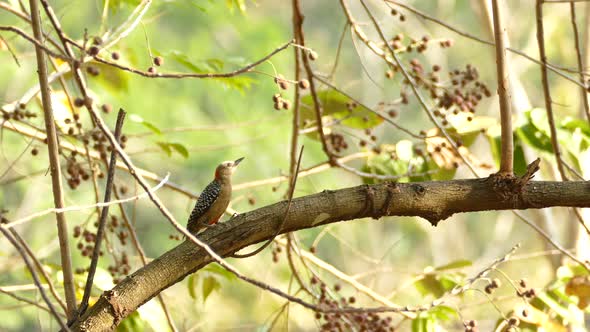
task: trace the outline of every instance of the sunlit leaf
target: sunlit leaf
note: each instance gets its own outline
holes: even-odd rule
[[[86,76],[93,79],[92,80],[97,82],[107,89],[111,92],[116,93],[123,93],[128,91],[129,86],[129,82],[130,76],[124,71],[112,66],[106,64],[95,62],[91,62],[85,65],[94,67],[99,70],[99,75],[95,76],[89,75]]]
[[[462,113],[447,117],[447,118],[452,128],[448,129],[448,133],[459,135],[464,146],[468,147],[471,146],[479,134],[480,135],[484,129],[485,130],[495,126],[499,127],[498,121],[495,118],[486,116],[474,116],[471,114]],[[467,120],[471,117],[471,121]]]
[[[170,158],[172,154],[172,150],[169,143],[163,142],[156,142],[157,146],[158,145]]]
[[[451,319],[455,319],[460,317],[456,309],[446,306],[442,305],[438,305],[429,310],[428,309],[428,313],[439,321],[450,321]]]
[[[329,116],[334,120],[339,121],[340,124],[351,128],[360,129],[372,128],[380,124],[384,121],[382,117],[362,105],[358,105],[352,100],[336,90],[329,89],[316,92],[322,107],[324,116]],[[316,114],[314,109],[312,96],[309,94],[302,97],[301,101],[302,105],[300,116],[300,120],[302,124],[308,123],[315,126],[316,120]]]
[[[129,119],[134,122],[138,123],[144,126],[154,133],[158,135],[162,134],[161,130],[153,124],[149,122],[144,120],[142,117],[137,114],[129,114]]]
[[[567,306],[563,306],[560,302],[555,300],[549,293],[544,291],[539,291],[541,292],[537,292],[536,297],[538,299],[548,307],[555,313],[560,316],[564,319],[571,322],[576,322],[580,323],[577,317]]]
[[[578,296],[578,308],[585,309],[590,303],[590,276],[584,275],[575,276],[569,280],[565,288],[565,293],[570,296]]]
[[[130,314],[124,319],[121,322],[117,327],[116,332],[139,332],[144,331],[146,327],[144,322],[141,318],[139,312],[135,311]]]
[[[521,331],[528,326],[527,330],[532,331],[543,331],[560,332],[564,332],[568,331],[568,328],[559,322],[552,318],[550,314],[532,306],[528,305],[519,305],[514,308],[514,314],[521,322],[521,326],[519,326]],[[523,311],[527,312],[526,316],[522,315]],[[568,322],[573,323],[573,320]]]
[[[196,274],[191,274],[188,278],[187,286],[189,295],[192,299],[196,299],[197,298],[196,289],[197,279]]]
[[[202,270],[208,273],[209,273],[224,277],[225,279],[230,280],[235,280],[237,279],[236,275],[216,263],[213,263],[208,265]]]
[[[250,77],[242,75],[230,77],[224,78],[215,78],[214,80],[222,83],[225,87],[234,89],[238,91],[243,93],[251,87],[256,81]]]
[[[152,331],[169,331],[169,326],[164,312],[161,305],[158,300],[154,298],[149,301],[138,308],[137,311],[139,312],[141,319],[145,322],[150,326]]]
[[[472,265],[472,262],[469,260],[457,260],[441,266],[435,268],[435,270],[439,271],[453,269],[457,269],[467,267]]]
[[[436,324],[435,320],[433,316],[427,312],[425,313],[420,313],[416,318],[412,320],[412,332],[435,332],[436,330]]]
[[[232,12],[237,8],[241,13],[245,13],[246,9],[245,0],[226,0],[226,4],[227,6],[230,10]]]
[[[63,90],[58,90],[51,93],[51,100],[54,118],[56,124],[62,131],[67,132],[70,126],[66,124],[66,119],[72,119],[74,115],[78,113],[77,109],[72,108],[70,103],[66,94]]]
[[[214,277],[213,276],[209,276],[202,279],[202,290],[203,302],[205,302],[210,294],[215,290],[220,289],[221,285],[218,280]]]
[[[437,275],[433,274],[427,274],[423,279],[419,280],[414,283],[415,288],[424,296],[431,295],[438,298],[444,294],[445,290]]]
[[[189,152],[187,148],[183,145],[180,143],[170,143],[169,145],[180,154],[185,158],[188,158],[189,156]]]

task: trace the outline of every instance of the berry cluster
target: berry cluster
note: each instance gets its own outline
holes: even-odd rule
[[[78,240],[77,247],[83,257],[91,258],[96,240],[97,232],[84,229],[80,225],[74,227],[73,236],[80,239]],[[123,277],[129,274],[131,268],[128,257],[125,251],[121,251],[117,253],[113,250],[109,250],[113,257],[114,263],[107,268],[112,277],[114,283],[118,283],[121,279]],[[129,235],[124,225],[116,215],[110,215],[105,226],[105,238],[110,234],[114,235],[119,241],[122,247],[126,246]],[[85,273],[89,268],[77,268],[75,273]],[[96,230],[98,228],[98,222],[95,222],[93,226]],[[100,251],[100,256],[103,256],[103,251]],[[111,246],[115,244],[110,241]]]
[[[274,109],[277,110],[285,109],[286,110],[290,109],[292,104],[290,100],[283,98],[282,93],[277,93],[273,95],[272,99],[274,103]],[[275,84],[280,88],[278,89],[284,90],[288,89],[290,85],[290,81],[286,80],[283,75],[279,74],[274,80]],[[306,90],[305,89],[309,88],[310,84],[307,79],[302,79],[296,82],[299,88]]]
[[[0,109],[0,110],[2,114],[2,119],[5,121],[13,120],[17,121],[27,119],[33,118],[37,116],[36,114],[26,109],[26,104],[22,103],[19,103],[17,108],[16,106],[13,111],[10,112],[3,109]]]
[[[484,291],[488,294],[492,294],[494,290],[499,288],[500,286],[501,288],[501,283],[499,279],[495,278],[484,288]]]
[[[326,137],[327,142],[331,148],[334,152],[339,153],[343,150],[346,150],[348,147],[348,145],[344,138],[345,137],[341,134],[333,132],[334,133],[327,134]]]
[[[337,311],[337,309],[345,309],[356,302],[355,296],[342,296],[337,300],[331,298],[327,291],[327,287],[325,283],[320,281],[318,277],[314,276],[309,280],[311,285],[319,286],[320,294],[317,305],[324,308],[335,309],[335,312],[328,313],[316,312],[315,317],[320,323],[320,331],[340,331],[344,330],[372,331],[382,331],[380,332],[394,331],[393,321],[391,317],[369,312],[355,312]],[[337,294],[342,290],[340,284],[334,284],[333,289]]]
[[[91,258],[93,253],[94,248],[94,244],[96,240],[96,233],[91,232],[85,229],[84,228],[83,232],[80,226],[75,226],[73,234],[74,238],[78,238],[80,239],[75,247],[80,251],[80,254],[84,257]],[[74,273],[81,274],[88,271],[88,268],[77,268]],[[103,256],[103,251],[100,251],[98,255]]]
[[[124,276],[126,276],[129,274],[130,270],[129,260],[126,252],[122,252],[120,261],[115,260],[115,265],[109,265],[107,269],[113,278],[113,282],[116,284],[120,282]]]
[[[516,292],[517,296],[521,297],[522,298],[532,299],[532,298],[536,297],[536,292],[534,288],[529,288],[527,287],[527,283],[525,279],[521,279],[518,284],[520,288]]]
[[[70,156],[66,157],[66,177],[68,185],[71,189],[76,189],[81,183],[81,181],[89,181],[91,174],[82,167],[82,163],[77,161],[76,158],[78,155],[76,151],[72,151]],[[101,172],[99,172],[98,177],[102,178],[105,175]]]
[[[474,320],[468,320],[463,322],[465,332],[479,332],[477,322]]]
[[[282,251],[282,249],[280,246],[273,243],[272,250],[272,259],[274,263],[278,263],[279,262],[279,258]]]

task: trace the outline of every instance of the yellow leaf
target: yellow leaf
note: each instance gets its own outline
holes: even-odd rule
[[[583,310],[587,307],[590,302],[590,281],[589,276],[582,276],[581,275],[572,277],[565,287],[565,293],[570,296],[574,295],[578,297],[578,308]]]

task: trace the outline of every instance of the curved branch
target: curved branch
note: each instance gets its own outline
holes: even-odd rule
[[[442,181],[400,184],[386,183],[371,186],[365,185],[333,191],[328,190],[315,194],[294,199],[286,222],[281,232],[285,233],[341,221],[367,217],[378,218],[385,216],[419,216],[428,220],[434,225],[455,213],[494,210],[541,208],[556,206],[590,207],[590,182],[530,182],[518,192],[511,194],[500,192],[495,182],[488,179],[473,179],[469,180]],[[114,288],[105,292],[92,308],[72,326],[73,330],[101,331],[114,329],[121,320],[165,289],[205,266],[212,261],[203,249],[190,242],[184,242],[129,276]],[[221,256],[229,256],[240,249],[272,237],[276,228],[282,221],[287,202],[283,201],[237,216],[202,233],[199,237]]]

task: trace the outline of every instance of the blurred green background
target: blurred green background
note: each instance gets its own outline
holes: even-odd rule
[[[269,75],[281,74],[293,80],[293,48],[288,48],[251,72],[231,80],[146,78],[99,65],[100,75],[87,79],[97,103],[125,109],[129,114],[123,131],[129,138],[126,149],[137,166],[162,176],[196,194],[212,179],[215,166],[222,161],[247,157],[234,176],[234,185],[288,174],[292,111],[274,111],[271,96],[280,91]],[[520,255],[534,254],[547,248],[538,235],[508,212],[485,212],[452,216],[435,228],[420,218],[384,218],[378,221],[364,219],[297,232],[301,248],[308,249],[319,234],[325,232],[317,247],[317,256],[385,296],[395,291],[391,300],[402,305],[421,305],[433,298],[417,291],[411,279],[428,268],[464,259],[474,263],[461,269],[469,277],[521,242]],[[168,1],[155,1],[133,33],[106,52],[119,51],[122,63],[145,70],[152,65],[150,54],[163,56],[165,63],[158,72],[187,72],[195,70],[223,72],[233,70],[259,59],[292,38],[291,4],[277,1],[246,1],[242,10],[239,1]],[[197,273],[191,282],[182,281],[163,293],[180,331],[264,331],[284,301],[243,282],[210,271]],[[313,65],[317,73],[331,72],[342,31],[346,29],[334,82],[340,88],[369,106],[398,98],[401,79],[385,79],[386,66],[351,35],[338,1],[302,1],[306,44],[320,55]],[[45,144],[2,129],[0,165],[0,208],[8,209],[7,218],[14,220],[53,206]],[[439,63],[445,72],[471,64],[479,68],[480,78],[495,92],[495,63],[492,48],[469,40],[406,12],[407,20],[402,23],[390,16],[389,10],[378,1],[369,2],[388,36],[401,33],[411,38],[453,39],[453,48],[432,47],[417,57],[428,67]],[[139,1],[110,1],[107,20],[102,23],[103,1],[51,1],[67,35],[82,42],[85,29],[91,37],[113,30],[127,18]],[[13,34],[1,32],[20,60],[19,67],[5,48],[0,51],[0,103],[12,104],[37,82],[34,49]],[[154,259],[180,242],[168,238],[175,231],[147,199],[125,205],[148,257]],[[449,24],[486,40],[491,36],[480,1],[405,1]],[[568,67],[575,67],[567,5],[552,5],[546,14],[546,36],[549,61]],[[59,255],[54,216],[49,214],[16,227],[58,281]],[[56,330],[47,313],[4,296],[0,296],[0,331]],[[537,57],[533,9],[533,1],[510,2],[506,14],[512,47]],[[291,272],[283,255],[275,265],[268,249],[253,258],[232,261],[245,274],[286,290],[290,287]],[[533,287],[543,287],[556,276],[550,255],[542,254],[502,265],[502,270],[513,279],[528,278]],[[284,199],[287,183],[257,186],[234,192],[231,208],[242,213]],[[363,180],[342,170],[333,169],[299,179],[295,196],[357,185]],[[520,57],[513,57],[513,74],[525,87],[515,99],[528,99],[533,107],[544,107],[538,66]],[[0,286],[32,284],[31,278],[13,248],[1,238],[0,263]],[[468,292],[456,304],[463,317],[493,324],[500,315],[481,293]],[[557,116],[579,116],[579,95],[573,84],[551,75],[551,85]],[[531,220],[552,219],[552,234],[569,249],[573,244],[566,221],[573,222],[565,208],[546,212],[526,212]],[[313,313],[293,304],[274,329],[315,330],[319,327]],[[195,201],[166,187],[157,193],[180,222],[187,219]],[[409,105],[404,107],[395,121],[416,132],[433,127],[413,97]],[[167,326],[153,300],[125,328],[158,330]],[[302,134],[299,142],[305,145],[302,169],[326,161],[319,142]],[[89,181],[74,190],[66,189],[67,206],[93,204],[95,195]],[[385,122],[372,130],[378,137],[377,144],[391,144],[409,137]],[[71,229],[80,224],[91,230],[97,215],[91,209],[66,214]],[[220,285],[205,300],[188,296],[190,286],[202,291],[202,282],[211,274]],[[131,272],[142,266],[130,244],[124,247],[109,233],[111,249],[116,256],[125,250],[130,258]],[[494,164],[487,139],[480,137],[469,150],[482,162]],[[350,146],[346,153],[369,150],[358,146],[362,130],[341,129]],[[483,101],[476,114],[498,117],[496,97]],[[141,191],[124,171],[117,170],[117,185],[128,187],[128,195]],[[30,31],[29,25],[0,9],[0,22]],[[360,305],[377,305],[345,284],[340,294],[359,297]],[[510,288],[500,290],[510,299],[495,303],[505,311],[516,301]],[[361,23],[369,22],[359,3],[351,1],[352,12]],[[89,260],[73,249],[74,268],[85,268]],[[160,145],[178,143],[188,151],[187,157],[175,149],[169,155]],[[106,287],[110,281],[105,269],[113,262],[109,253],[100,261]],[[26,109],[40,114],[38,99],[33,99]],[[41,115],[28,121],[33,127],[44,128]],[[40,301],[40,295],[32,289],[18,293]],[[114,127],[116,112],[103,115],[110,127]],[[473,176],[461,165],[456,178]],[[550,163],[546,163],[544,178],[554,178]],[[446,327],[451,330],[462,329],[457,318]],[[319,271],[328,283],[338,282],[332,275]],[[51,31],[49,21],[42,14],[45,31]],[[369,25],[363,25],[371,37],[378,39]],[[282,95],[292,100],[293,87]],[[587,20],[580,9],[581,28]],[[360,169],[363,159],[350,164]],[[69,91],[75,96],[79,94],[72,84]],[[40,149],[37,157],[30,154],[33,148]],[[2,2],[18,8],[17,1]],[[112,208],[110,213],[120,215],[118,208]],[[162,132],[155,133],[146,123]],[[83,284],[84,274],[76,276]]]

